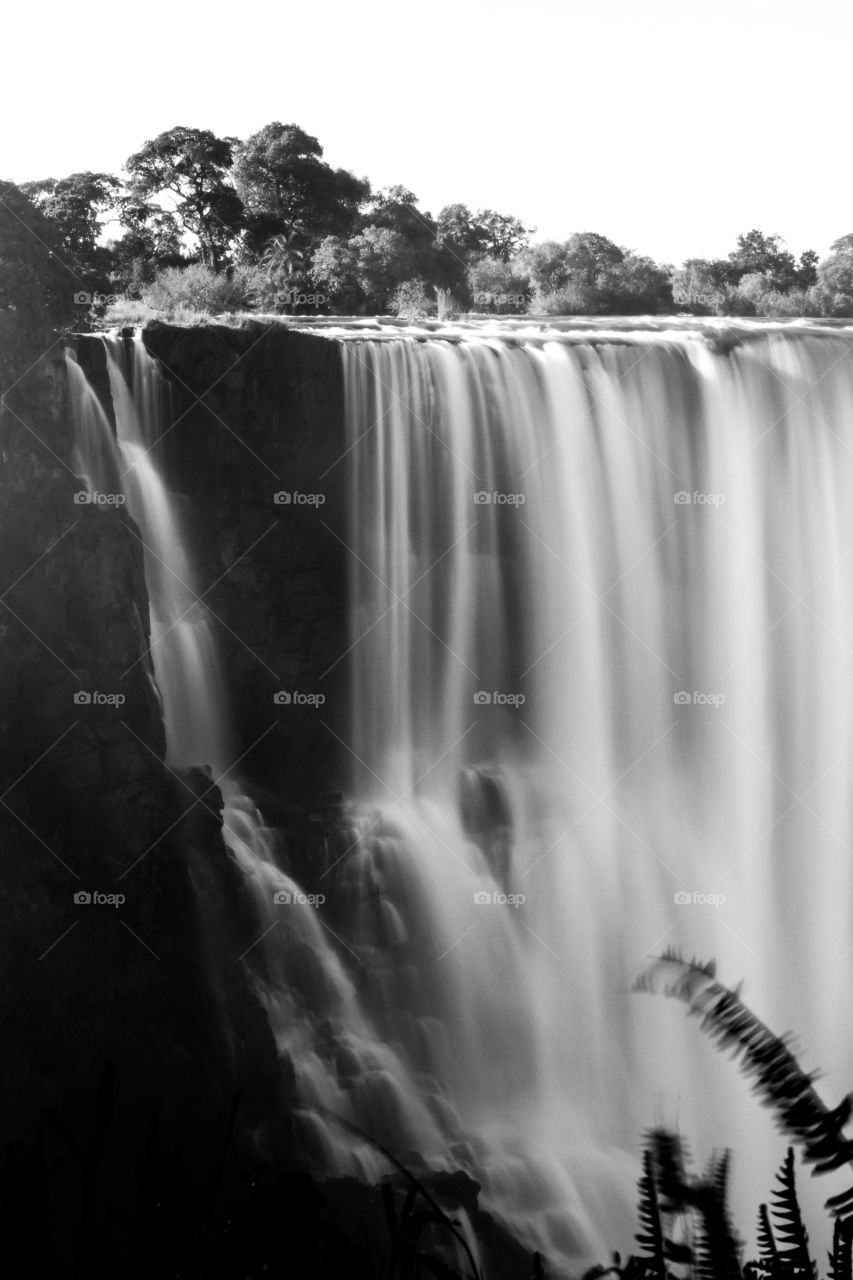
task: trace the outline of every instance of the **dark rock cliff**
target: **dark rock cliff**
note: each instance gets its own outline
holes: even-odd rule
[[[275,324],[255,322],[239,327],[180,328],[159,323],[147,325],[142,337],[172,387],[174,425],[165,441],[161,464],[170,488],[186,496],[197,562],[201,565],[206,602],[219,622],[238,727],[243,770],[251,779],[290,801],[306,801],[311,792],[339,784],[344,767],[334,733],[341,731],[346,715],[343,693],[346,645],[345,452],[341,363],[336,343]]]
[[[0,1038],[0,1139],[28,1133],[46,1107],[72,1123],[81,1108],[88,1108],[104,1063],[113,1062],[118,1086],[140,1118],[158,1111],[178,1136],[211,1133],[240,1090],[245,1124],[272,1105],[280,1076],[270,1030],[237,959],[251,942],[251,922],[239,915],[239,879],[221,840],[219,795],[201,775],[177,778],[165,767],[161,716],[146,657],[148,610],[139,546],[123,511],[78,504],[61,338],[71,319],[72,276],[63,277],[49,253],[50,229],[8,188],[0,205],[0,391],[0,806]],[[201,920],[199,890],[210,908]],[[28,271],[14,273],[26,253]]]

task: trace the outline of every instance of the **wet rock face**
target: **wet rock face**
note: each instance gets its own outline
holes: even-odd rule
[[[346,573],[345,442],[341,360],[336,343],[275,324],[255,322],[240,328],[217,325],[187,329],[155,323],[144,329],[144,340],[172,387],[172,427],[163,443],[160,459],[170,489],[184,496],[191,543],[208,594],[204,599],[218,620],[238,729],[237,750],[248,778],[282,803],[305,808],[317,792],[341,786],[347,770],[335,732],[345,738]]]
[[[220,796],[203,777],[175,778],[165,766],[162,720],[146,654],[149,623],[141,549],[126,512],[74,502],[82,486],[74,472],[71,425],[60,331],[62,300],[46,292],[38,306],[38,272],[53,273],[35,254],[33,270],[23,282],[25,310],[0,292],[0,370],[5,401],[0,416],[0,985],[0,1141],[29,1132],[45,1105],[72,1116],[109,1060],[142,1112],[168,1112],[179,1130],[203,1131],[238,1087],[257,1112],[274,1093],[277,1068],[269,1028],[248,989],[238,957],[251,941],[232,909],[240,887],[221,839]],[[209,920],[201,921],[194,885],[201,880],[212,908]],[[0,205],[0,247],[5,235],[6,205]]]

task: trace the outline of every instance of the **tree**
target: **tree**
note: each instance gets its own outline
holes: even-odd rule
[[[334,169],[322,159],[323,150],[318,140],[296,125],[273,122],[236,147],[233,174],[235,186],[246,210],[246,242],[250,255],[259,256],[267,242],[276,235],[299,236],[305,243],[316,242],[328,235],[345,235],[354,229],[359,208],[370,196],[370,183],[343,169]]]
[[[436,235],[439,241],[461,256],[467,262],[485,253],[483,231],[466,205],[461,202],[443,207],[440,212],[436,224]]]
[[[734,274],[738,282],[743,276],[759,273],[766,275],[772,289],[785,292],[797,284],[797,268],[794,256],[782,247],[784,243],[778,235],[766,235],[757,229],[754,229],[737,237],[737,249],[728,254]]]
[[[819,262],[819,254],[813,250],[805,250],[800,256],[799,262],[796,272],[796,282],[799,287],[807,289],[816,284],[818,279],[817,269]]]
[[[116,206],[119,188],[118,178],[110,174],[85,171],[59,180],[49,179],[23,184],[20,188],[36,206],[57,228],[62,248],[84,271],[103,275],[109,267],[110,253],[97,243],[102,230],[102,215]]]
[[[473,214],[464,204],[453,204],[442,208],[436,223],[436,235],[439,242],[446,245],[469,263],[479,257],[487,256],[508,263],[527,243],[532,230],[525,227],[519,218],[486,209]]]
[[[406,281],[420,278],[418,269],[420,261],[418,250],[401,232],[374,226],[349,239],[342,248],[333,242],[324,241],[324,253],[315,255],[312,265],[312,277],[328,287],[329,292],[360,293],[363,305],[369,312],[386,313],[397,288]],[[331,272],[323,265],[331,260],[335,265]]]
[[[821,262],[817,270],[818,284],[824,313],[835,316],[846,316],[853,315],[853,235],[845,235],[832,244],[833,253]]]
[[[520,219],[511,215],[501,214],[489,208],[478,212],[474,223],[480,234],[483,252],[504,262],[508,262],[522,249],[527,245],[530,234],[534,232],[536,228],[526,228]]]
[[[67,261],[58,228],[13,184],[0,181],[0,386],[9,387],[51,345],[57,332],[72,322],[74,295],[82,285],[75,265]]]
[[[654,314],[672,309],[673,300],[670,279],[672,272],[670,267],[660,266],[648,257],[627,252],[620,263],[615,264],[602,276],[601,287],[613,311],[625,314]]]
[[[720,259],[712,260],[698,258],[685,260],[682,267],[672,273],[671,284],[674,304],[688,307],[701,313],[721,314],[725,312],[728,297],[734,282],[731,263]]]
[[[479,257],[468,269],[468,286],[475,311],[503,314],[518,314],[526,311],[530,301],[531,293],[530,277],[514,265],[493,257]]]
[[[174,213],[182,229],[197,238],[202,261],[217,270],[222,267],[243,221],[243,206],[228,178],[237,139],[216,137],[211,131],[178,126],[149,141],[126,162],[131,196],[157,214],[169,211],[149,202],[167,191],[177,201]]]
[[[396,184],[372,194],[371,208],[366,211],[363,219],[365,227],[377,227],[393,231],[409,239],[414,243],[436,240],[437,225],[428,212],[424,214],[417,208],[418,197],[402,185]]]
[[[139,291],[142,286],[153,281],[158,270],[186,264],[181,243],[181,227],[176,216],[170,212],[165,212],[131,195],[122,195],[118,199],[119,220],[124,229],[124,236],[109,244],[113,260],[113,278],[118,287]]]
[[[533,308],[551,314],[583,314],[610,313],[624,307],[624,298],[635,298],[641,276],[645,275],[644,289],[650,284],[649,265],[660,271],[649,259],[639,259],[597,232],[574,233],[566,242],[546,241],[518,254],[518,264],[528,271],[536,291]],[[655,282],[654,293],[668,295],[668,280],[665,273]],[[631,309],[649,309],[638,301]]]
[[[351,242],[339,237],[329,236],[322,241],[313,254],[310,271],[312,280],[316,282],[330,299],[333,310],[341,314],[357,314],[365,308],[366,296],[356,269],[356,254]]]

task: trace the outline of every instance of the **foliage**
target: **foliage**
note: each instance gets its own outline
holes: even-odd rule
[[[323,150],[318,140],[294,124],[274,122],[266,126],[236,147],[233,170],[234,185],[246,211],[245,242],[251,253],[258,254],[273,236],[301,237],[304,243],[316,242],[328,235],[345,235],[354,230],[358,211],[370,195],[370,183],[343,169],[334,169],[322,160]]]
[[[310,268],[311,279],[329,296],[333,310],[388,314],[394,307],[398,291],[407,281],[420,280],[434,287],[444,287],[452,290],[458,274],[454,269],[445,274],[437,260],[435,241],[419,236],[415,243],[400,231],[388,226],[372,225],[345,241],[335,237],[326,237],[313,256]]]
[[[437,315],[437,298],[424,279],[415,279],[402,282],[393,293],[391,300],[391,309],[398,317],[412,319]]]
[[[473,215],[465,204],[453,204],[442,208],[436,223],[436,235],[439,242],[445,244],[466,262],[471,262],[485,256],[507,264],[522,249],[526,247],[534,228],[526,228],[519,218],[483,208]]]
[[[853,1143],[843,1132],[853,1113],[853,1095],[847,1095],[835,1109],[828,1109],[813,1087],[814,1074],[804,1073],[790,1048],[790,1036],[777,1037],[740,1000],[739,990],[732,991],[716,980],[714,963],[686,962],[672,949],[654,961],[635,983],[634,990],[662,993],[686,1002],[690,1014],[699,1018],[701,1027],[721,1048],[731,1050],[745,1074],[753,1078],[755,1093],[775,1112],[778,1126],[802,1146],[804,1161],[815,1164],[815,1173],[829,1172],[853,1162]],[[848,1201],[853,1208],[853,1190],[828,1204],[837,1209]]]
[[[486,312],[504,314],[517,314],[527,311],[532,293],[529,276],[511,262],[485,255],[468,267],[467,282],[473,308],[477,312]]]
[[[129,177],[130,194],[157,214],[165,212],[160,206],[149,202],[167,192],[176,201],[175,215],[183,230],[192,234],[198,242],[203,263],[215,270],[222,267],[243,221],[243,205],[228,179],[237,139],[216,137],[211,131],[178,126],[149,141],[128,159],[126,166]]]
[[[86,273],[106,282],[110,255],[98,242],[101,228],[101,215],[115,207],[118,196],[119,182],[112,174],[86,172],[71,175],[58,181],[51,179],[23,184],[21,189],[35,205],[56,227],[63,252]]]
[[[71,323],[74,316],[74,295],[87,283],[76,264],[69,260],[61,243],[58,230],[12,183],[0,183],[0,375],[3,387],[10,387],[34,357],[47,350],[60,332]]]
[[[737,248],[729,254],[733,276],[736,282],[746,275],[757,273],[767,276],[773,288],[784,291],[796,283],[796,265],[793,256],[782,248],[783,242],[778,235],[765,235],[756,228],[737,237]]]
[[[230,274],[217,274],[211,267],[198,263],[183,268],[169,267],[157,273],[153,282],[142,289],[142,303],[171,317],[179,307],[203,314],[213,314],[246,310],[250,304],[253,287],[256,283],[256,272],[249,268],[236,267]]]
[[[534,230],[514,215],[452,202],[435,217],[420,208],[417,195],[399,183],[375,192],[367,179],[326,163],[320,141],[297,124],[274,121],[244,140],[218,137],[209,131],[179,125],[148,141],[127,160],[125,184],[110,174],[86,172],[26,184],[25,193],[57,230],[62,250],[89,290],[140,295],[163,270],[200,263],[221,273],[235,264],[263,269],[251,298],[257,309],[283,311],[300,308],[294,297],[323,295],[327,302],[307,304],[344,313],[378,314],[414,305],[411,282],[421,280],[427,290],[478,312],[560,315],[664,314],[678,307],[699,315],[853,316],[853,233],[838,238],[823,263],[811,248],[795,259],[779,236],[754,228],[740,235],[726,259],[689,258],[678,268],[656,262],[593,231],[578,232],[561,241],[529,242]],[[106,224],[118,221],[122,235],[106,240]]]
[[[833,243],[831,255],[821,262],[817,272],[819,290],[824,314],[835,316],[853,316],[853,233],[841,237]]]
[[[580,314],[645,313],[671,309],[670,270],[619,246],[597,233],[587,232],[574,235],[564,242],[547,241],[520,255],[518,261],[529,273],[535,292],[532,309],[553,315]]]
[[[156,210],[150,205],[131,195],[125,194],[118,198],[119,217],[125,233],[120,239],[111,241],[107,247],[112,255],[112,277],[117,288],[138,293],[143,285],[150,283],[161,268],[185,265],[187,261],[182,250],[181,227],[178,218],[172,212]]]

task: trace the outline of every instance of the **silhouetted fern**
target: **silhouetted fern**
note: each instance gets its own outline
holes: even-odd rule
[[[804,1160],[815,1165],[814,1173],[832,1172],[845,1163],[853,1163],[853,1142],[842,1132],[853,1111],[853,1095],[848,1095],[835,1109],[828,1109],[812,1086],[814,1075],[803,1071],[789,1047],[790,1036],[777,1037],[740,999],[739,989],[732,991],[716,980],[714,963],[685,962],[676,951],[670,950],[654,960],[634,984],[634,990],[671,995],[687,1003],[689,1012],[699,1017],[701,1027],[721,1048],[732,1049],[744,1072],[754,1078],[754,1090],[775,1113],[779,1127],[802,1146]],[[853,1207],[853,1188],[826,1203],[833,1213],[846,1212]]]
[[[694,1250],[695,1258],[694,1274],[698,1280],[739,1280],[742,1274],[739,1257],[741,1247],[731,1222],[728,1207],[728,1181],[730,1153],[726,1151],[711,1159],[704,1179],[694,1184],[691,1197],[698,1213],[699,1223]]]
[[[853,1217],[839,1218],[835,1219],[833,1238],[833,1247],[829,1259],[829,1280],[853,1280]]]
[[[638,1217],[641,1230],[636,1235],[637,1242],[640,1247],[640,1256],[646,1264],[647,1274],[657,1280],[666,1280],[666,1265],[664,1249],[664,1237],[652,1153],[647,1147],[643,1153],[643,1172],[638,1183]]]
[[[779,1254],[771,1224],[767,1204],[760,1204],[758,1214],[757,1240],[759,1252],[759,1260],[756,1269],[766,1275],[772,1275],[776,1267]]]
[[[808,1235],[797,1198],[793,1148],[789,1147],[777,1176],[780,1187],[771,1193],[775,1202],[771,1209],[775,1225],[779,1257],[788,1264],[790,1275],[797,1277],[817,1277],[816,1267],[810,1256]]]

